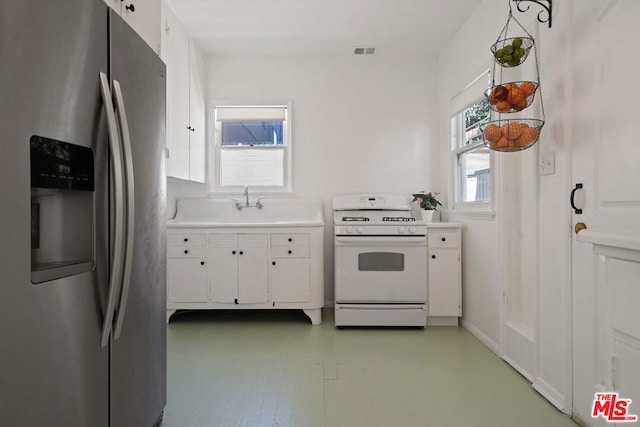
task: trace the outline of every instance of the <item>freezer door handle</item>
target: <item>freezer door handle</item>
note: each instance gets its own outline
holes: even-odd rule
[[[99,72],[102,99],[107,121],[109,140],[109,149],[112,165],[114,190],[114,225],[115,229],[114,240],[113,262],[110,271],[108,297],[106,310],[102,328],[101,344],[103,348],[109,343],[117,297],[120,291],[124,259],[124,202],[122,149],[119,138],[109,81],[105,73]]]
[[[117,80],[113,80],[113,85],[115,100],[116,112],[120,127],[120,134],[124,158],[125,182],[126,204],[126,221],[125,225],[126,237],[124,271],[122,282],[122,289],[120,293],[120,300],[116,314],[116,318],[114,336],[114,340],[119,338],[122,328],[127,305],[127,300],[129,292],[132,272],[132,264],[135,228],[135,195],[133,163],[130,135],[127,116],[120,84]]]

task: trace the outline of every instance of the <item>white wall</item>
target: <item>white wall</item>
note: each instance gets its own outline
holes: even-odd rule
[[[566,105],[567,94],[562,80],[568,69],[566,39],[570,26],[571,1],[555,5],[553,29],[535,20],[540,7],[533,5],[528,13],[514,11],[514,15],[535,38],[538,52],[546,121],[540,140],[534,147],[519,153],[493,153],[493,171],[497,178],[495,216],[478,217],[460,212],[451,212],[448,217],[466,223],[463,245],[463,325],[525,375],[543,395],[565,411],[571,410],[570,361],[570,317],[567,313],[570,308],[570,235],[568,231],[569,216],[565,200],[570,172],[569,143],[563,121],[567,118]],[[440,122],[446,124],[451,113],[450,100],[485,69],[493,67],[489,47],[495,42],[507,19],[508,7],[506,3],[485,0],[441,53],[439,58]],[[538,176],[537,169],[539,152],[555,151],[556,171],[554,175]],[[442,174],[449,178],[452,161],[448,153],[448,142],[442,142],[441,164],[449,166]],[[505,76],[505,80],[531,79],[530,68],[519,75]],[[440,141],[448,141],[448,127],[440,128]],[[534,64],[534,58],[530,57],[525,64]]]
[[[324,57],[314,58],[237,58],[215,57],[208,61],[207,98],[209,107],[215,102],[277,103],[292,101],[293,189],[296,197],[321,197],[325,204],[326,241],[325,266],[326,301],[333,304],[333,236],[331,204],[333,195],[352,192],[388,192],[406,194],[421,190],[446,192],[446,182],[442,178],[439,162],[437,95],[437,68],[435,58],[388,58],[381,52],[371,56]],[[169,203],[180,197],[206,196],[206,187],[175,183],[169,185]]]

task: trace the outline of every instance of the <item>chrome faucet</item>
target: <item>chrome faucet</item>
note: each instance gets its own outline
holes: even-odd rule
[[[245,202],[243,205],[240,201],[236,199],[231,199],[235,202],[235,206],[238,210],[242,210],[244,208],[255,207],[261,210],[263,206],[261,200],[262,199],[258,199],[254,205],[250,204],[249,199],[249,195],[248,186],[244,186],[244,190]]]

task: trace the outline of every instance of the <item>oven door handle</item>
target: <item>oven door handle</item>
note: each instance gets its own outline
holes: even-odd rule
[[[336,245],[344,246],[352,244],[382,245],[389,244],[396,244],[417,246],[426,245],[426,236],[383,236],[351,237],[335,236],[335,241]]]

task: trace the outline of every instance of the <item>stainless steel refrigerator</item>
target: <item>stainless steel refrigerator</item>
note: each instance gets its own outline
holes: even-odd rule
[[[100,0],[0,0],[0,425],[16,427],[44,426],[85,427],[150,427],[160,422],[166,399],[165,258],[165,66],[141,38]]]

